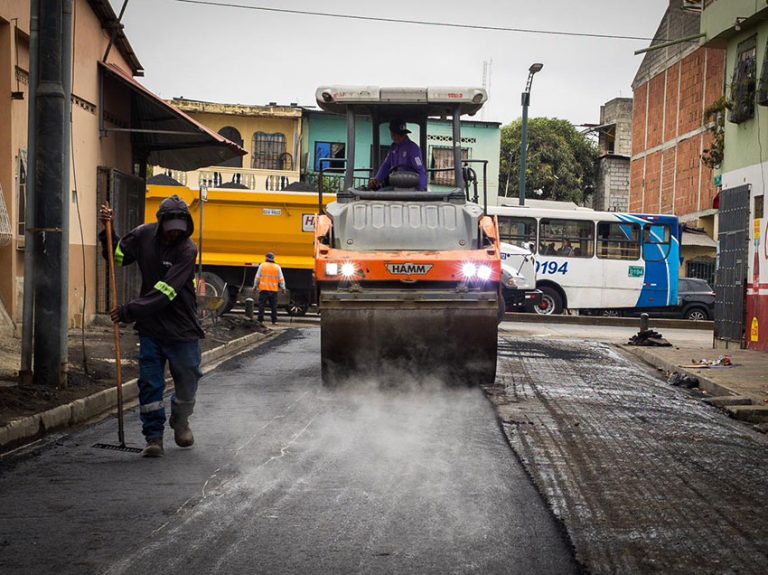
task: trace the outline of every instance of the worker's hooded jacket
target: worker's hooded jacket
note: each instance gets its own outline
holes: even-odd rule
[[[194,224],[185,202],[176,195],[163,201],[157,215],[157,223],[145,224],[137,227],[115,242],[115,265],[125,266],[137,262],[140,269],[142,280],[140,296],[119,307],[121,321],[135,322],[140,335],[168,340],[185,341],[195,340],[205,336],[198,320],[194,277],[197,248],[190,238],[194,230]],[[161,226],[166,217],[186,220],[186,231],[183,239],[173,244],[165,243],[161,236]],[[101,232],[102,245],[106,244],[106,234]]]

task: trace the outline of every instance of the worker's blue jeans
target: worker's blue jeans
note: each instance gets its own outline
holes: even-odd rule
[[[265,306],[269,304],[271,312],[271,321],[274,325],[277,321],[277,308],[278,292],[262,290],[259,292],[258,313],[258,322],[263,322],[264,318]]]
[[[200,368],[201,354],[199,340],[181,342],[164,340],[141,335],[140,340],[138,385],[139,389],[140,413],[143,434],[147,440],[162,438],[166,419],[163,401],[165,386],[165,367],[167,361],[175,386],[175,390],[171,397],[171,424],[186,423],[193,411],[198,382],[202,375]]]

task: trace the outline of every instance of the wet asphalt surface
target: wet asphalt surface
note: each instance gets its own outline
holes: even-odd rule
[[[202,380],[193,425],[196,435],[195,448],[182,450],[166,435],[166,457],[156,460],[90,447],[95,443],[116,441],[116,421],[112,419],[60,439],[28,455],[0,463],[0,570],[1,574],[292,573],[505,573],[565,574],[579,572],[566,537],[507,443],[492,407],[479,389],[449,389],[431,380],[397,392],[377,389],[374,382],[361,382],[353,389],[325,391],[319,383],[319,329],[292,331],[250,354],[231,360]],[[126,416],[128,443],[142,445],[135,409]]]
[[[498,410],[510,443],[555,514],[562,520],[575,547],[577,559],[595,574],[624,573],[705,574],[768,574],[768,438],[650,374],[648,368],[624,356],[610,345],[588,341],[538,340],[502,337],[499,352],[499,369],[495,385],[486,388]]]

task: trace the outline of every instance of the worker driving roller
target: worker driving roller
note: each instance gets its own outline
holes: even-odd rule
[[[422,159],[422,153],[419,145],[412,141],[407,134],[411,133],[404,121],[394,120],[389,123],[390,134],[393,142],[387,156],[374,178],[370,180],[369,185],[370,189],[377,190],[388,183],[390,173],[397,171],[411,171],[417,173],[420,178],[418,190],[423,191],[427,190],[427,180],[426,173]]]

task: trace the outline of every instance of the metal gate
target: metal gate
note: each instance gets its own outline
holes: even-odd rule
[[[98,167],[97,199],[99,206],[108,200],[114,209],[114,228],[119,237],[144,222],[145,194],[145,180],[105,167]],[[117,267],[116,272],[118,297],[122,303],[139,296],[141,287],[141,275],[137,265],[132,265],[125,268]],[[98,284],[96,305],[98,313],[107,313],[114,306],[109,289],[109,270],[107,262],[101,256],[101,246],[97,259],[97,272]]]
[[[736,342],[743,346],[745,323],[745,304],[748,269],[750,185],[724,190],[720,193],[719,226],[719,260],[715,284],[715,337],[722,340]]]

